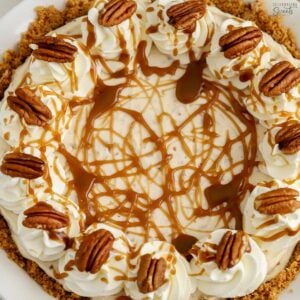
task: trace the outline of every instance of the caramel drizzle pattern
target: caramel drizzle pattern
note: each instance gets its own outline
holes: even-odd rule
[[[171,238],[174,238],[198,218],[209,216],[218,216],[225,227],[229,227],[231,220],[235,220],[236,228],[241,228],[241,216],[239,205],[249,188],[248,179],[252,172],[255,162],[256,150],[256,133],[254,119],[248,115],[236,99],[243,97],[242,93],[231,87],[224,87],[220,84],[211,82],[202,77],[202,71],[205,67],[205,56],[199,61],[192,61],[177,83],[176,96],[183,103],[192,103],[201,95],[207,100],[178,125],[171,114],[163,112],[156,116],[162,134],[157,134],[144,117],[144,110],[138,111],[126,107],[126,103],[131,99],[124,96],[123,91],[130,87],[138,87],[149,101],[149,106],[156,90],[162,87],[169,91],[174,88],[175,80],[161,80],[163,76],[175,73],[180,66],[175,61],[169,68],[149,67],[144,52],[146,44],[140,43],[136,61],[136,68],[140,67],[146,78],[138,78],[135,73],[130,73],[127,68],[129,57],[126,51],[126,42],[120,37],[120,43],[123,50],[119,60],[125,65],[124,69],[111,75],[112,79],[126,77],[126,83],[110,87],[98,78],[93,97],[89,99],[82,99],[70,102],[70,107],[81,117],[80,110],[91,106],[78,150],[73,154],[69,153],[63,145],[57,127],[53,133],[53,139],[60,143],[59,152],[65,156],[74,179],[66,184],[68,188],[67,196],[74,188],[77,193],[79,205],[86,215],[86,227],[95,222],[106,222],[118,227],[125,232],[132,232],[132,228],[143,227],[142,235],[145,241],[150,238],[150,230],[154,231],[156,237],[162,240],[168,239],[156,222],[154,215],[158,209],[171,221]],[[113,147],[114,136],[122,140],[122,145],[116,147],[123,158],[116,158],[113,153],[111,159],[88,161],[88,153],[92,150],[94,158],[96,149],[91,149],[91,145],[100,142],[108,147]],[[223,133],[217,131],[216,116],[218,112],[226,116],[239,134],[233,138],[226,136],[224,147],[216,146],[215,139]],[[172,158],[167,145],[173,141],[177,141],[188,159],[186,165],[172,168],[170,162]],[[139,126],[147,138],[140,141],[153,144],[153,149],[143,154],[137,154],[132,141],[134,126]],[[162,195],[154,199],[149,196],[149,188],[144,188],[140,182],[141,193],[132,188],[132,177],[138,182],[140,177],[146,178],[150,185],[161,188]],[[133,121],[125,138],[114,129],[114,120],[118,114],[125,115]],[[189,217],[184,211],[187,224],[181,224],[178,218],[178,207],[181,197],[186,197],[193,212]],[[95,121],[101,118],[109,123],[110,146],[101,138],[101,129],[95,128]],[[161,159],[156,165],[146,168],[141,165],[141,158],[160,153]],[[245,156],[239,161],[235,161],[230,153],[236,144],[240,144]],[[210,186],[204,191],[208,204],[207,210],[202,208],[204,201],[201,196],[202,190],[200,186],[204,179],[210,181]],[[197,140],[202,146],[202,151],[197,154],[197,145],[192,149],[187,145],[190,139]],[[172,123],[173,129],[165,134],[162,123],[165,117]],[[115,202],[114,207],[106,207],[100,199],[108,198]],[[154,86],[147,82],[147,77],[154,74],[159,78]],[[113,165],[115,172],[111,174],[105,174],[104,167],[109,164]],[[232,179],[228,184],[221,184],[224,174],[230,175]],[[184,171],[191,171],[192,174],[187,182],[183,177]],[[115,184],[115,180],[122,180],[126,187],[118,188]],[[188,126],[192,126],[191,137],[183,133]],[[197,127],[196,120],[203,115],[203,125]],[[214,150],[219,153],[211,164],[211,154]],[[156,178],[162,172],[162,182],[157,182]],[[155,175],[149,175],[153,167],[157,168]],[[177,172],[182,172],[177,183],[175,177]],[[229,161],[229,167],[222,166],[225,159]],[[159,96],[160,106],[163,107],[163,97]],[[99,57],[94,57],[95,60],[104,61]],[[225,101],[220,99],[221,95],[225,97]],[[238,123],[244,124],[243,129]],[[52,130],[49,126],[45,131]],[[239,172],[234,171],[239,168]]]

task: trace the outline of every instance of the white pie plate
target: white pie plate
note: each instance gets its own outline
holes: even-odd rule
[[[44,292],[39,285],[34,282],[25,272],[12,262],[8,260],[4,252],[0,249],[0,300],[48,300],[53,299]],[[0,19],[0,55],[4,51],[13,47],[19,39],[20,33],[25,32],[29,23],[34,17],[34,7],[41,5],[45,6],[53,4],[59,8],[64,6],[65,0],[24,0]],[[269,11],[274,13],[280,10],[285,14],[284,22],[293,29],[300,42],[300,28],[299,24],[300,12],[300,0],[266,0],[266,5]],[[280,300],[298,300],[300,293],[300,275],[287,290],[280,296]],[[5,6],[11,7],[10,0],[1,0],[0,12],[5,10]],[[13,1],[18,3],[18,0]]]

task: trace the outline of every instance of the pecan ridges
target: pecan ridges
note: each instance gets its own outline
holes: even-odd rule
[[[75,263],[79,271],[84,272],[89,272],[93,274],[97,273],[101,269],[102,265],[106,262],[108,258],[114,242],[114,236],[108,231],[104,229],[100,229],[84,237],[76,254]]]
[[[167,15],[169,19],[168,23],[173,26],[178,30],[182,30],[187,33],[191,33],[195,30],[196,26],[196,21],[203,17],[206,11],[206,5],[204,1],[191,0],[171,6],[167,11]]]
[[[19,88],[15,91],[16,96],[8,96],[7,101],[8,106],[18,114],[22,118],[24,118],[25,122],[29,125],[43,126],[52,118],[52,114],[48,107],[27,87]]]
[[[19,177],[29,179],[34,179],[40,177],[44,174],[44,161],[34,156],[28,154],[20,153],[10,153],[5,155],[2,162],[1,168],[1,172],[9,176],[14,177]]]
[[[282,94],[287,92],[298,84],[300,83],[300,70],[294,67],[290,62],[286,61],[282,61],[277,63],[269,70],[266,73],[262,78],[259,84],[259,89],[264,95],[269,97],[278,96]]]
[[[99,15],[99,21],[98,19],[99,24],[104,26],[109,27],[117,25],[130,18],[135,12],[137,8],[137,4],[132,0],[112,0],[107,3],[104,7],[104,8],[103,12]]]
[[[238,231],[235,233],[230,232],[232,231],[227,231],[223,236],[218,246],[215,262],[221,270],[225,270],[234,266],[241,260],[242,256],[245,252],[250,252],[251,250],[248,236],[242,231]]]
[[[262,32],[257,28],[253,26],[243,27],[235,29],[222,36],[219,41],[219,44],[222,49],[221,50],[226,58],[231,59],[241,56],[251,51],[257,47],[262,38]]]
[[[72,44],[65,41],[61,38],[57,37],[46,36],[44,37],[37,38],[32,42],[38,46],[38,49],[33,50],[32,54],[35,58],[49,62],[65,63],[69,62],[73,62],[75,58],[75,54],[77,53],[77,48]]]
[[[68,226],[69,222],[68,216],[67,216],[60,212],[56,210],[50,205],[45,202],[38,202],[37,204],[28,209],[23,212],[26,217],[23,221],[23,226],[30,228],[35,228],[45,230],[51,230],[60,229]]]
[[[285,154],[293,154],[299,151],[300,149],[300,123],[296,122],[286,122],[282,124],[282,128],[278,131],[275,137],[275,143],[279,145],[279,149]]]
[[[256,197],[254,205],[256,210],[257,210],[261,213],[269,215],[278,214],[286,214],[291,213],[300,208],[300,201],[297,201],[297,197],[299,196],[299,192],[297,190],[290,188],[278,188],[280,189],[273,190],[262,194]]]
[[[147,293],[152,292],[156,290],[165,283],[166,262],[164,258],[155,259],[149,254],[141,256],[140,266],[138,272],[137,279],[137,283],[140,293]]]

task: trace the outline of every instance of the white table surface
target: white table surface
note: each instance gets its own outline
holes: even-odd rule
[[[0,300],[53,300],[53,298],[44,293],[40,286],[33,281],[27,274],[11,261],[7,259],[6,254],[0,249]],[[267,0],[267,7],[270,13],[275,13],[280,9],[286,16],[285,20],[286,24],[295,28],[297,36],[300,36],[300,28],[298,19],[300,18],[300,0]],[[23,0],[0,0],[0,17],[1,17],[14,6]],[[285,300],[295,300],[299,299],[296,293],[291,292],[299,289],[298,285],[299,281],[293,283],[280,299]],[[294,17],[296,13],[297,17]]]

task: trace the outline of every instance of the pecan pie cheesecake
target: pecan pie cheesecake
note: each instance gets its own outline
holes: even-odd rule
[[[98,299],[213,299],[244,297],[274,278],[286,267],[300,238],[300,119],[299,110],[300,88],[300,61],[294,58],[283,45],[276,42],[253,22],[237,18],[199,0],[97,0],[87,14],[31,42],[32,53],[15,72],[0,105],[0,148],[1,170],[0,211],[8,224],[13,239],[23,257],[36,263],[51,278],[76,295]]]

